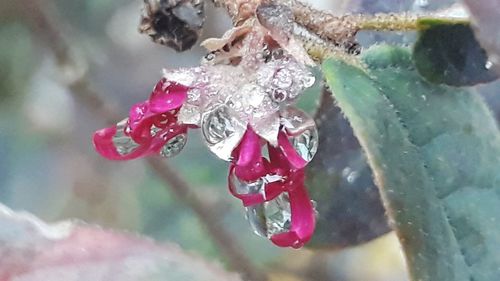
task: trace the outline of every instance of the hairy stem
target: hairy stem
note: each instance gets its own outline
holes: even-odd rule
[[[191,208],[197,216],[200,222],[204,227],[231,268],[243,274],[246,280],[259,281],[266,281],[266,276],[259,271],[245,254],[235,239],[228,230],[226,230],[215,212],[217,207],[201,198],[182,176],[165,161],[155,158],[151,158],[146,161],[148,165],[165,184],[174,195],[187,206]],[[57,18],[54,7],[50,1],[43,1],[43,6],[41,0],[25,0],[25,7],[26,17],[37,35],[41,36],[54,53],[58,64],[62,70],[74,67],[75,59],[70,52],[70,45],[65,41],[59,28],[62,23]],[[84,74],[68,83],[68,87],[76,100],[88,109],[111,124],[120,119],[118,112],[102,99],[91,87],[87,76]]]
[[[336,43],[341,45],[345,42],[352,41],[359,30],[400,31],[417,30],[417,16],[405,13],[401,14],[389,14],[361,15],[363,14],[337,16],[327,12],[315,9],[308,5],[297,0],[283,0],[283,3],[289,6],[292,10],[294,14],[296,22],[322,38]]]

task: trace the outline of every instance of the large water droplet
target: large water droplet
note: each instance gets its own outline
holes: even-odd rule
[[[276,234],[290,231],[291,225],[291,211],[289,199],[287,193],[283,193],[273,200],[257,205],[246,207],[246,216],[254,232],[258,235],[269,238]]]
[[[130,153],[139,146],[133,139],[126,134],[127,131],[129,131],[128,118],[125,119],[116,124],[116,132],[112,139],[112,141],[115,147],[117,152],[121,155],[126,155]]]
[[[208,143],[215,144],[220,142],[227,138],[231,137],[235,132],[233,121],[227,110],[226,106],[220,106],[208,114],[204,116],[203,121],[203,133]]]
[[[282,111],[282,122],[289,136],[289,140],[299,155],[307,162],[311,161],[318,149],[318,132],[314,120],[304,112],[294,107],[288,107]]]
[[[167,142],[162,148],[160,152],[161,156],[169,158],[175,156],[180,153],[184,147],[187,141],[187,136],[184,134],[179,134],[171,139],[167,141]]]
[[[273,86],[274,86],[281,89],[286,89],[292,86],[293,82],[293,76],[291,72],[287,69],[286,68],[282,68],[282,69],[277,70],[273,78],[272,82]]]
[[[246,130],[246,124],[244,124],[238,120],[227,105],[222,104],[214,107],[202,116],[202,122],[201,126],[203,135],[208,146],[212,152],[216,154],[220,158],[229,161],[233,150],[238,144]]]
[[[302,158],[308,162],[312,160],[317,151],[318,145],[318,134],[316,128],[308,129],[303,131],[300,135],[294,136],[291,139],[292,144],[297,152]]]
[[[251,182],[244,181],[238,178],[233,170],[229,178],[230,183],[234,189],[233,191],[236,193],[241,195],[256,194],[260,193],[264,194],[265,190],[265,182],[263,178],[259,178],[258,180]]]

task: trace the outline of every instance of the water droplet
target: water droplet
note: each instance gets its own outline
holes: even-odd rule
[[[160,152],[161,156],[169,158],[175,156],[181,152],[187,142],[187,136],[184,134],[180,134],[167,141],[167,142],[163,147]]]
[[[284,56],[284,50],[280,48],[281,49],[277,49],[273,50],[272,55],[273,59],[278,60],[283,58]]]
[[[128,118],[125,119],[116,124],[116,132],[112,139],[112,141],[115,147],[117,152],[121,155],[126,155],[130,153],[139,146],[133,139],[126,134],[127,131],[129,131]]]
[[[359,172],[357,171],[353,171],[349,173],[346,178],[348,183],[352,184],[353,183],[354,183],[359,176]]]
[[[312,160],[317,151],[318,145],[318,132],[314,120],[304,112],[294,107],[287,107],[282,113],[282,122],[289,136],[289,140],[299,155],[308,162]]]
[[[187,103],[185,103],[178,112],[177,116],[178,123],[190,125],[200,126],[201,116],[200,108],[198,106]]]
[[[225,139],[231,137],[235,133],[235,129],[233,125],[232,119],[228,112],[226,106],[220,106],[208,114],[204,116],[203,121],[203,133],[208,143],[215,144]]]
[[[285,89],[291,87],[293,83],[293,76],[291,72],[287,69],[284,68],[277,70],[273,78],[272,83],[275,87],[282,89]]]
[[[314,85],[316,79],[315,78],[312,74],[310,75],[309,75],[303,78],[303,84],[304,88],[308,88]]]
[[[318,145],[318,134],[316,128],[308,129],[303,131],[300,135],[294,136],[291,139],[292,144],[297,152],[302,158],[308,162],[312,160],[317,151]]]
[[[189,102],[193,102],[198,101],[201,95],[201,90],[197,88],[192,88],[188,90],[187,94],[188,100]]]
[[[285,101],[287,97],[287,92],[281,89],[276,89],[274,90],[273,90],[270,96],[272,100],[279,103]]]
[[[161,128],[157,127],[154,125],[152,125],[150,129],[150,133],[152,137],[156,136],[156,134],[162,130]]]
[[[247,182],[242,180],[238,178],[233,170],[229,178],[229,180],[234,189],[233,191],[238,194],[243,195],[252,194],[256,194],[260,193],[265,194],[265,187],[266,183],[263,178],[259,178],[258,180],[251,182]]]
[[[204,138],[210,150],[223,160],[229,161],[233,150],[238,144],[246,130],[246,124],[241,123],[234,115],[228,105],[224,104],[216,105],[212,110],[207,111],[202,117],[201,127]]]
[[[246,207],[246,217],[255,233],[260,236],[269,238],[276,234],[282,233],[290,231],[291,225],[291,211],[289,199],[287,193],[283,193],[273,200],[257,205]]]

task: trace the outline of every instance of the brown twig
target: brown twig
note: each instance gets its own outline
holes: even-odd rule
[[[246,280],[259,281],[266,281],[266,276],[258,270],[244,253],[232,235],[224,227],[215,213],[216,207],[206,201],[201,199],[187,181],[165,161],[155,158],[148,158],[146,163],[177,197],[181,201],[192,209],[232,269],[242,273]],[[37,35],[41,35],[54,53],[58,64],[62,68],[76,68],[74,58],[70,52],[70,46],[65,40],[60,30],[61,21],[56,19],[57,13],[49,13],[47,9],[55,10],[50,1],[44,1],[42,6],[41,0],[25,0],[25,8],[26,16]],[[115,109],[100,98],[98,94],[91,88],[87,76],[84,74],[68,82],[68,87],[73,95],[79,102],[108,123],[113,123],[121,118]]]

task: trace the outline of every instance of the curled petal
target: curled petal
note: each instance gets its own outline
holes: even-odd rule
[[[308,162],[303,159],[297,152],[293,146],[291,145],[285,132],[280,132],[278,136],[278,144],[284,155],[290,164],[296,169],[300,169],[304,168],[307,164]],[[283,159],[279,160],[283,162]]]
[[[306,189],[303,184],[293,190],[288,192],[290,202],[291,214],[292,218],[290,230],[286,232],[272,235],[270,239],[275,245],[282,247],[288,247],[299,248],[309,241],[314,232],[315,226],[315,213],[314,208],[310,200]]]
[[[124,128],[118,124],[118,125],[108,128],[102,129],[96,132],[93,137],[93,141],[96,151],[102,156],[111,160],[129,160],[137,158],[145,154],[148,150],[148,144],[139,145],[130,137],[123,132]]]
[[[143,138],[143,143],[138,143],[129,135],[128,130],[129,129],[127,119],[125,119],[115,126],[97,131],[93,137],[93,141],[96,151],[104,157],[111,160],[129,160],[158,153],[168,141],[180,134],[185,134],[187,130],[187,126],[182,125],[172,124],[156,132],[148,138]]]
[[[149,100],[149,104],[151,112],[156,113],[164,113],[175,109],[179,109],[186,100],[188,88],[187,87],[177,83],[168,81],[165,79],[163,79],[158,82],[153,91]]]
[[[233,164],[230,166],[228,180],[229,189],[232,195],[241,200],[244,206],[249,206],[262,203],[273,199],[279,195],[284,191],[285,185],[281,181],[279,176],[277,181],[270,180],[274,176],[263,176],[251,181],[242,180],[236,173],[236,165]]]
[[[254,131],[250,128],[248,128],[243,137],[239,145],[235,151],[236,156],[237,156],[235,168],[235,174],[241,179],[247,181],[254,181],[266,175],[266,171],[264,159],[262,156],[261,149],[260,139]]]
[[[148,101],[139,103],[132,106],[129,113],[129,120],[128,120],[130,131],[129,135],[133,138],[132,139],[138,143],[145,143],[149,142],[152,137],[151,132],[159,128],[163,128],[167,124],[171,124],[176,122],[175,115],[171,114],[172,113],[159,114],[151,112]]]
[[[250,128],[248,128],[239,145],[237,149],[237,157],[236,166],[248,166],[254,163],[259,161],[261,157],[261,147],[260,140],[257,134]]]

